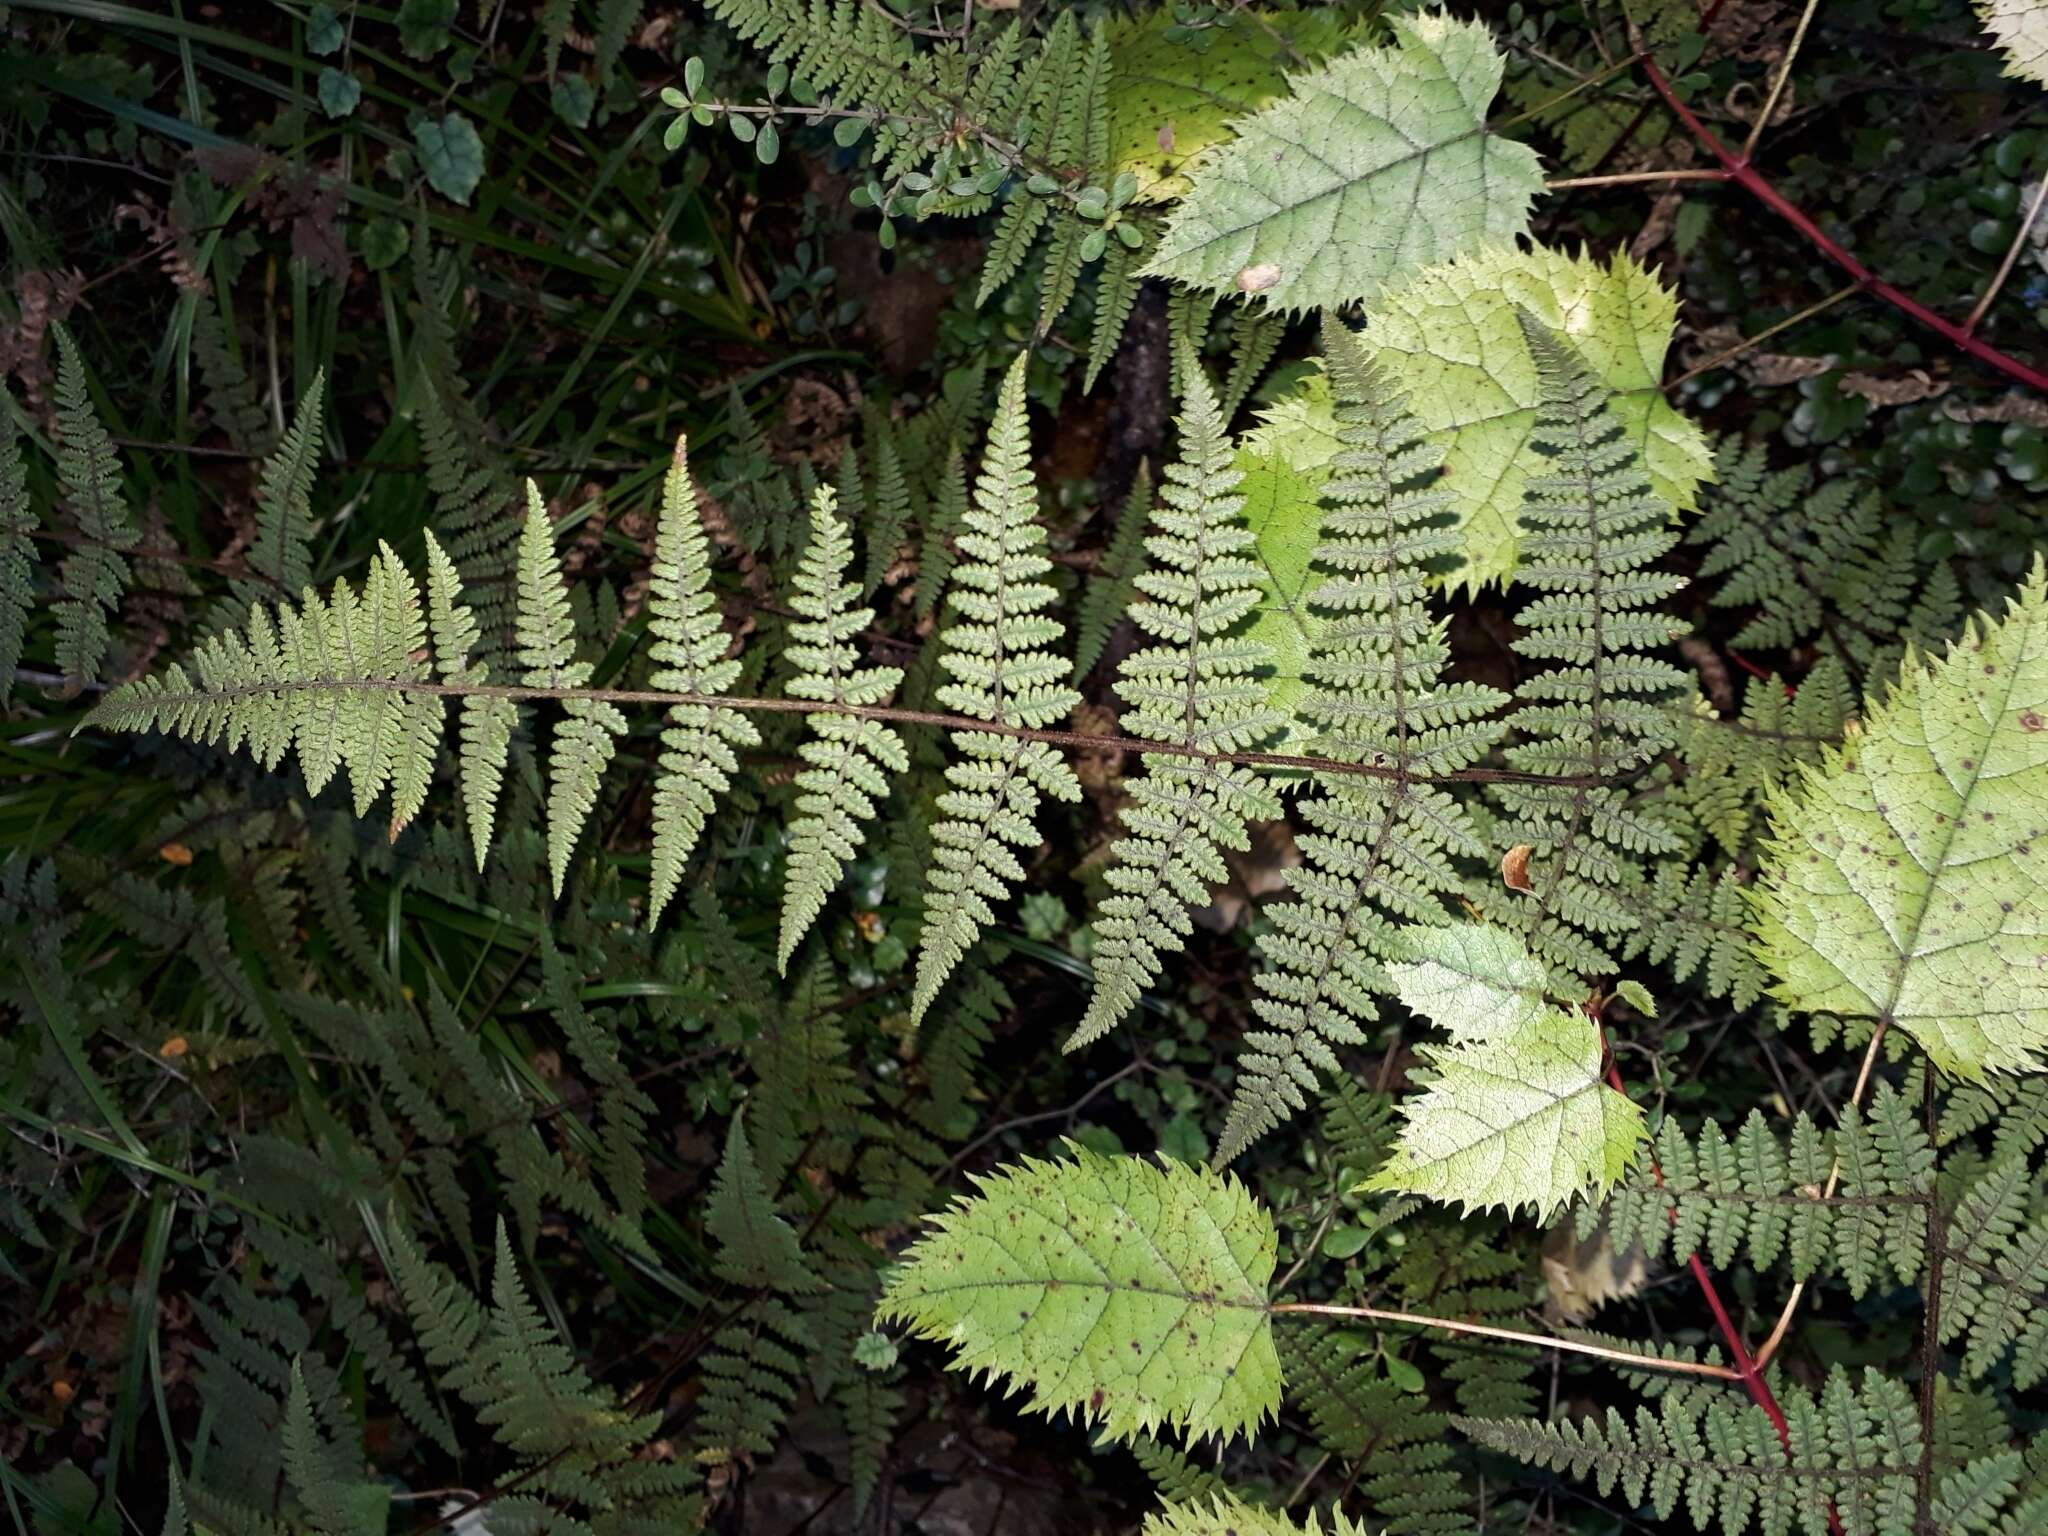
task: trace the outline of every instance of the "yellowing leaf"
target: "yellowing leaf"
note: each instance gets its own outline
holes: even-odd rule
[[[1195,1436],[1248,1432],[1278,1410],[1281,1380],[1267,1309],[1278,1240],[1271,1220],[1239,1181],[1204,1167],[1101,1155],[1070,1143],[1069,1161],[1026,1160],[979,1181],[979,1193],[933,1218],[935,1230],[912,1248],[885,1288],[876,1318],[905,1321],[916,1334],[948,1345],[952,1368],[1009,1376],[1030,1393],[1029,1407],[1044,1412],[1069,1411],[1120,1439],[1170,1423]]]
[[[1567,341],[1602,386],[1631,446],[1639,451],[1655,492],[1681,511],[1694,507],[1698,483],[1711,477],[1712,457],[1700,429],[1663,400],[1660,375],[1676,316],[1676,296],[1623,252],[1608,263],[1545,248],[1493,246],[1431,269],[1382,295],[1373,307],[1366,337],[1426,427],[1447,439],[1445,486],[1458,512],[1468,564],[1458,578],[1473,591],[1511,577],[1516,561],[1524,487],[1544,461],[1531,440],[1540,390],[1537,366],[1516,316],[1518,306]]]
[[[1182,170],[1201,152],[1227,137],[1231,121],[1259,109],[1287,90],[1287,71],[1320,61],[1343,42],[1349,27],[1331,11],[1239,12],[1189,36],[1170,6],[1111,22],[1110,51],[1116,65],[1109,98],[1111,175],[1128,170],[1137,180],[1136,201],[1165,202],[1186,194],[1191,187]]]
[[[1235,138],[1214,148],[1187,172],[1193,186],[1171,217],[1147,272],[1219,294],[1254,289],[1275,308],[1300,310],[1368,300],[1409,272],[1488,242],[1508,242],[1526,232],[1530,201],[1543,185],[1537,156],[1529,147],[1489,135],[1484,116],[1500,85],[1504,63],[1485,27],[1438,12],[1390,20],[1394,46],[1358,48],[1290,79],[1290,94],[1235,124]],[[1255,283],[1240,283],[1247,270],[1259,274]]]
[[[2034,1071],[2048,1064],[2048,567],[2039,562],[2002,618],[1978,617],[1971,632],[1930,665],[1909,654],[1898,685],[1862,728],[1774,801],[1774,834],[1756,898],[1760,956],[1779,979],[1773,994],[1795,1008],[1891,1021],[1908,1032],[1944,1072],[1975,1079],[1991,1071]]]

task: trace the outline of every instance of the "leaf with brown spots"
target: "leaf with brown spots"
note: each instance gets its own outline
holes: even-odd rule
[[[2002,617],[1979,616],[1969,633],[1931,664],[1909,655],[1900,684],[1847,746],[1813,767],[1773,805],[1776,835],[1757,894],[1759,953],[1779,979],[1774,994],[1798,1009],[1892,1021],[1912,1036],[1943,1071],[1965,1078],[2048,1066],[2048,734],[2037,727],[2048,706],[2048,565],[2039,562]]]
[[[979,1194],[944,1211],[891,1278],[875,1315],[949,1347],[952,1368],[1005,1377],[1029,1393],[1029,1406],[1045,1413],[1068,1411],[1119,1439],[1171,1424],[1192,1437],[1253,1431],[1279,1407],[1281,1378],[1270,1326],[1269,1291],[1278,1245],[1273,1221],[1238,1180],[1200,1166],[1102,1155],[1070,1143],[1071,1158],[1055,1162],[1026,1159],[980,1181]]]

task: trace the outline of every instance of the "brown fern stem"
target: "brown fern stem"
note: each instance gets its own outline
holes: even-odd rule
[[[364,677],[237,685],[137,699],[161,708],[169,698],[229,700],[296,692],[398,692],[423,696],[694,707],[742,712],[847,716],[969,733],[1003,736],[1081,751],[1135,753],[1409,783],[1511,784],[1585,789],[1613,782],[1598,775],[1547,775],[1510,769],[1468,768],[1427,775],[1402,767],[1289,754],[1217,751],[1187,744],[1129,737],[1016,726],[969,716],[883,705],[831,704],[813,700],[706,694],[668,690],[438,682],[424,679]]]

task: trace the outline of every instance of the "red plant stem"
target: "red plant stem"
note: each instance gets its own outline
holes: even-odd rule
[[[1706,1265],[1696,1250],[1690,1257],[1689,1266],[1710,1311],[1736,1371],[1751,1398],[1768,1418],[1789,1458],[1792,1449],[1788,1421],[1768,1383],[1763,1378],[1724,1303]],[[1607,1056],[1606,1081],[1612,1090],[1627,1098],[1625,1086],[1611,1052],[1606,1050],[1603,1031],[1603,1050]],[[1834,1536],[1843,1536],[1843,1528],[1832,1502],[1828,1506],[1829,1527]],[[1663,1182],[1663,1173],[1653,1154],[1651,1160],[1652,1173],[1660,1187]],[[1675,1208],[1669,1213],[1674,1226],[1678,1216]]]
[[[1798,231],[1814,247],[1849,274],[1858,287],[1887,302],[1977,360],[2032,388],[2048,392],[2048,376],[1974,336],[1970,330],[1933,312],[1909,294],[1882,279],[1825,232],[1742,157],[1724,145],[1678,97],[1654,59],[1645,53],[1640,57],[1645,75],[1671,112],[1699,144],[1721,162],[1732,182],[1739,184]]]

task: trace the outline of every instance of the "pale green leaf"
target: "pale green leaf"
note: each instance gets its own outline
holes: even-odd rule
[[[1202,32],[1200,47],[1185,34],[1172,7],[1162,7],[1111,22],[1109,44],[1115,67],[1109,97],[1110,171],[1133,175],[1138,202],[1167,202],[1186,194],[1191,186],[1183,171],[1196,156],[1227,137],[1231,121],[1259,109],[1286,91],[1288,70],[1319,61],[1343,43],[1348,28],[1328,10],[1230,14]]]
[[[1473,591],[1510,578],[1515,568],[1525,488],[1544,460],[1531,438],[1541,393],[1537,366],[1516,316],[1518,307],[1563,337],[1606,391],[1629,445],[1637,449],[1656,493],[1681,511],[1695,507],[1697,486],[1712,474],[1712,456],[1699,428],[1665,402],[1660,388],[1663,362],[1676,318],[1676,296],[1623,252],[1608,263],[1545,248],[1497,246],[1431,269],[1383,295],[1373,308],[1368,334],[1378,360],[1408,397],[1412,411],[1446,444],[1445,483],[1458,515],[1468,564],[1458,578]]]
[[[1197,1436],[1251,1431],[1280,1406],[1280,1369],[1271,1333],[1268,1293],[1278,1245],[1272,1221],[1237,1179],[1189,1164],[1104,1156],[1070,1143],[1071,1158],[1056,1163],[1029,1159],[979,1181],[979,1192],[934,1218],[934,1231],[915,1244],[886,1287],[876,1315],[949,1346],[952,1368],[1012,1377],[1038,1412],[1068,1411],[1122,1439],[1167,1423]]]
[[[1403,1131],[1388,1161],[1364,1188],[1406,1191],[1471,1210],[1531,1207],[1542,1220],[1582,1192],[1602,1193],[1631,1168],[1644,1138],[1640,1107],[1602,1082],[1604,1048],[1593,1019],[1549,1005],[1541,996],[1543,970],[1512,931],[1468,924],[1441,928],[1412,928],[1405,933],[1417,960],[1387,967],[1402,1000],[1447,1031],[1449,1043],[1419,1048],[1437,1075],[1422,1094],[1402,1102]]]
[[[1977,0],[1977,13],[1984,26],[1996,39],[2004,55],[2003,72],[2012,77],[2048,87],[2048,5],[2041,0]]]
[[[2038,1071],[2048,1059],[2048,567],[2040,562],[2001,618],[1979,617],[1970,633],[1931,664],[1909,655],[1900,684],[1841,749],[1832,749],[1774,801],[1774,834],[1757,894],[1759,954],[1779,979],[1773,994],[1797,1009],[1891,1021],[1908,1032],[1945,1072],[1975,1079],[1990,1071]]]
[[[1139,1536],[1325,1536],[1368,1536],[1367,1528],[1349,1521],[1340,1511],[1333,1514],[1334,1525],[1325,1527],[1314,1511],[1300,1524],[1283,1514],[1243,1502],[1233,1495],[1223,1493],[1211,1503],[1190,1502],[1171,1504],[1147,1517]]]
[[[1529,953],[1522,937],[1507,929],[1472,922],[1439,927],[1412,927],[1403,934],[1414,961],[1388,967],[1399,997],[1410,1009],[1434,1021],[1460,1040],[1486,1038],[1526,1026],[1549,1008],[1544,999],[1547,977],[1542,964]]]
[[[1188,172],[1194,188],[1174,211],[1147,272],[1218,293],[1256,293],[1278,309],[1305,309],[1370,299],[1409,272],[1481,244],[1510,241],[1527,232],[1529,203],[1543,183],[1535,151],[1488,134],[1483,120],[1501,82],[1503,61],[1484,26],[1427,13],[1391,21],[1394,46],[1357,49],[1291,79],[1291,95],[1236,123],[1236,137],[1207,154]]]

